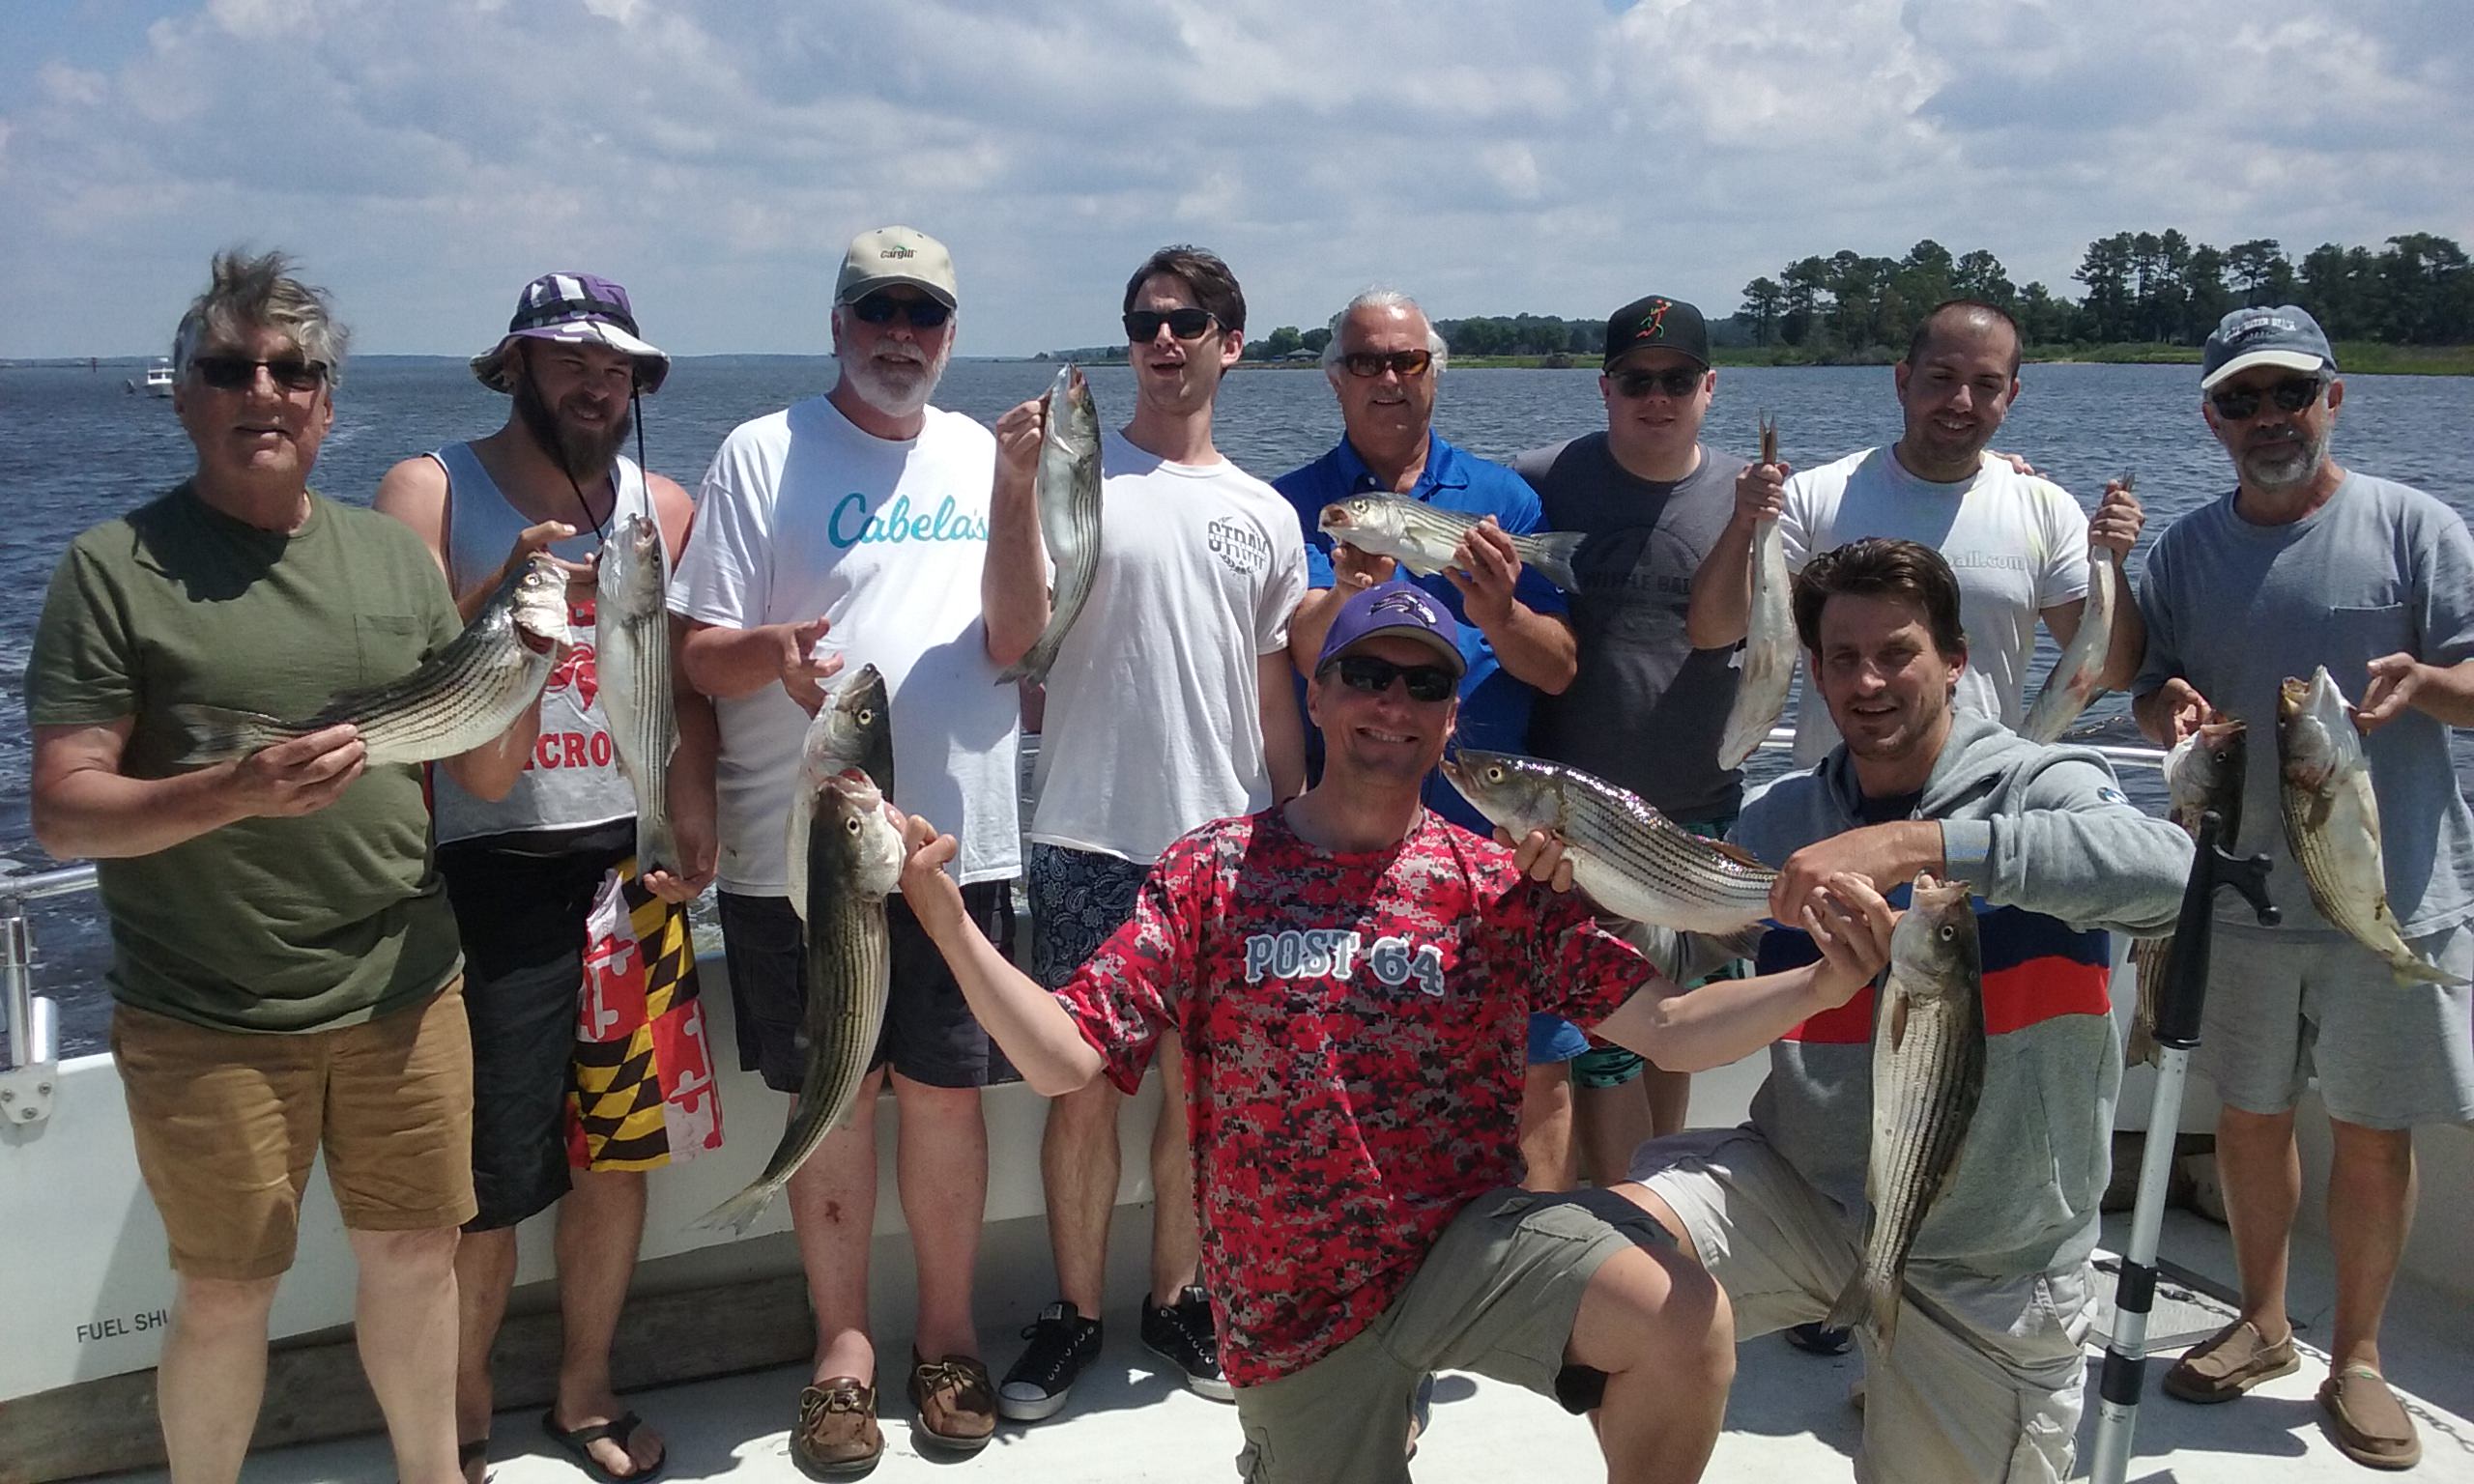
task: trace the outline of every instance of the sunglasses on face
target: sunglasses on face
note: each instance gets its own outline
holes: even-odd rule
[[[329,369],[325,363],[295,357],[273,359],[257,359],[229,356],[204,356],[193,357],[189,364],[207,385],[224,391],[249,390],[255,384],[258,370],[264,367],[278,387],[291,391],[308,391],[325,384]]]
[[[1629,400],[1647,396],[1654,388],[1671,399],[1683,399],[1695,393],[1703,384],[1704,373],[1690,368],[1676,367],[1660,371],[1628,370],[1614,374],[1613,383],[1619,393]]]
[[[1455,689],[1456,679],[1447,668],[1434,665],[1401,666],[1376,656],[1355,655],[1337,659],[1323,673],[1337,672],[1343,683],[1353,690],[1378,696],[1388,691],[1395,678],[1403,681],[1410,699],[1429,703],[1450,699]]]
[[[1338,360],[1351,376],[1365,379],[1376,378],[1388,369],[1404,380],[1422,375],[1430,367],[1432,357],[1430,351],[1419,349],[1387,353],[1366,352],[1343,354]]]
[[[2247,420],[2258,414],[2263,398],[2271,400],[2279,411],[2288,414],[2298,413],[2317,400],[2327,384],[2326,379],[2318,377],[2295,377],[2278,383],[2267,388],[2251,387],[2219,389],[2210,394],[2210,402],[2221,416],[2233,421]]]
[[[889,323],[898,316],[906,317],[912,328],[922,329],[938,328],[946,324],[952,313],[950,308],[931,299],[900,300],[884,294],[870,294],[849,305],[852,315],[863,323],[880,325]]]
[[[1216,321],[1209,311],[1198,308],[1179,308],[1165,311],[1136,310],[1124,313],[1123,325],[1130,343],[1143,343],[1153,340],[1164,324],[1167,327],[1172,337],[1178,340],[1194,340],[1203,335]]]

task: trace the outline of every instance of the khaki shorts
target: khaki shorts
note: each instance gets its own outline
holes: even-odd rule
[[[460,978],[421,1006],[360,1024],[297,1034],[250,1034],[216,1030],[120,1006],[114,1013],[110,1043],[122,1077],[141,1173],[162,1217],[175,1271],[193,1277],[249,1281],[280,1275],[293,1263],[301,1201],[315,1156],[324,1147],[331,1185],[346,1227],[368,1232],[458,1226],[475,1213],[471,1172],[472,1060]]]
[[[1235,1399],[1244,1443],[1236,1467],[1248,1484],[1396,1484],[1409,1478],[1405,1458],[1411,1404],[1421,1377],[1438,1370],[1471,1371],[1574,1404],[1596,1405],[1590,1384],[1600,1373],[1566,1365],[1565,1356],[1583,1295],[1599,1265],[1630,1245],[1673,1247],[1672,1238],[1638,1207],[1612,1192],[1587,1190],[1551,1194],[1504,1187],[1473,1201],[1445,1231],[1408,1284],[1367,1328],[1302,1370],[1270,1383],[1236,1388]]]
[[[1876,1484],[2053,1484],[2070,1477],[2086,1382],[2084,1350],[2093,1274],[2084,1263],[2074,1270],[2015,1279],[1910,1270],[1893,1346],[1885,1357],[1859,1327],[1866,1367],[1864,1432],[1856,1477]],[[1860,1260],[1856,1226],[1750,1128],[1693,1131],[1647,1143],[1636,1153],[1631,1175],[1663,1199],[1683,1221],[1703,1264],[1731,1299],[1740,1341],[1823,1319]]]

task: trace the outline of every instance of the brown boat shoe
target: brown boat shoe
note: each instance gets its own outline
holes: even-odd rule
[[[812,1475],[832,1478],[853,1477],[873,1470],[883,1455],[883,1439],[877,1417],[875,1387],[855,1378],[839,1377],[804,1388],[799,1399],[797,1421],[790,1441],[793,1462]]]
[[[2376,1369],[2356,1363],[2329,1377],[2317,1391],[2317,1403],[2328,1417],[2328,1432],[2340,1450],[2359,1465],[2381,1470],[2413,1469],[2422,1459],[2419,1440],[2409,1415]]]
[[[933,1362],[923,1359],[914,1349],[907,1389],[922,1435],[950,1451],[974,1453],[986,1445],[993,1434],[997,1415],[994,1384],[988,1367],[977,1357],[956,1355]]]
[[[2161,1389],[2179,1400],[2201,1405],[2230,1401],[2261,1383],[2293,1373],[2300,1367],[2290,1329],[2284,1338],[2271,1344],[2251,1322],[2239,1319],[2183,1356],[2166,1374]]]

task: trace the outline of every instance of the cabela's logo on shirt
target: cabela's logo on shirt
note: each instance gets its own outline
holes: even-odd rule
[[[872,513],[870,497],[854,491],[836,503],[828,524],[828,539],[835,548],[847,550],[857,544],[899,544],[912,542],[987,542],[989,526],[985,517],[967,515],[959,510],[951,497],[944,497],[932,514],[916,513],[907,495],[898,496],[882,513]]]
[[[1206,531],[1209,550],[1234,572],[1242,576],[1251,576],[1263,570],[1270,557],[1270,543],[1261,533],[1243,523],[1225,518],[1218,518],[1210,522]]]

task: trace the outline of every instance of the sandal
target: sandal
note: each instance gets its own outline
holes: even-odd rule
[[[2420,1463],[2421,1449],[2412,1421],[2377,1369],[2356,1363],[2328,1378],[2317,1391],[2317,1401],[2328,1419],[2328,1431],[2341,1451],[2359,1465],[2381,1470],[2407,1470]]]
[[[542,1431],[568,1452],[589,1476],[602,1484],[641,1484],[660,1477],[667,1464],[667,1448],[661,1458],[631,1473],[615,1473],[591,1455],[589,1444],[606,1439],[624,1451],[635,1429],[643,1424],[640,1416],[630,1410],[616,1420],[567,1430],[558,1426],[555,1407],[541,1414]]]

